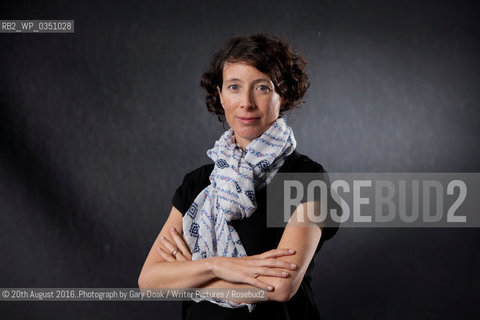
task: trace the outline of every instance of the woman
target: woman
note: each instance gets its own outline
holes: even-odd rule
[[[266,228],[266,186],[278,172],[324,172],[322,166],[295,151],[296,141],[282,114],[298,105],[309,86],[309,80],[304,70],[305,62],[301,56],[293,52],[289,45],[281,39],[265,34],[254,35],[234,37],[213,57],[209,71],[203,75],[201,84],[207,91],[206,104],[209,111],[215,113],[221,121],[226,120],[230,127],[207,153],[214,163],[205,165],[187,174],[172,198],[173,207],[167,220],[148,255],[139,278],[139,288],[259,288],[267,290],[267,301],[253,304],[240,301],[186,301],[182,306],[184,319],[304,319],[317,319],[319,315],[314,302],[310,283],[314,256],[324,240],[332,237],[336,230],[309,223],[300,227],[288,224],[286,228]],[[305,203],[295,210],[294,214],[308,209]]]

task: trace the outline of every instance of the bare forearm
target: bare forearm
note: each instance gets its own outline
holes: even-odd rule
[[[196,288],[201,286],[215,278],[215,275],[211,272],[211,268],[208,259],[202,259],[204,260],[188,261],[161,262],[146,266],[139,277],[139,288]]]
[[[276,258],[279,261],[294,263],[298,268],[289,270],[289,277],[267,276],[260,276],[256,279],[273,286],[273,290],[267,292],[267,300],[284,302],[289,300],[297,292],[309,264],[312,259],[321,236],[321,228],[310,226],[306,227],[287,227],[279,244],[278,248],[295,248],[297,252],[294,256],[284,256]],[[218,278],[214,279],[201,287],[210,288],[256,288],[250,284],[228,282]],[[246,301],[234,301],[237,302],[248,302]]]
[[[272,291],[267,291],[265,290],[263,294],[258,295],[259,300],[243,300],[239,298],[229,299],[232,301],[238,303],[252,303],[265,302],[265,298],[270,301],[284,301],[288,300],[286,290],[286,288],[289,284],[289,280],[276,277],[259,277],[265,282],[270,284],[274,287]],[[241,283],[235,283],[224,280],[216,278],[199,287],[203,288],[217,289],[243,289],[262,290],[258,288],[249,284]]]

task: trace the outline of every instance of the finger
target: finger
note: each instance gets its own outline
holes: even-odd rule
[[[290,270],[294,270],[298,267],[297,266],[296,264],[290,262],[277,259],[251,259],[246,262],[251,266],[263,267],[276,268],[281,268]]]
[[[295,270],[297,267],[297,265],[288,261],[286,261],[275,259],[268,259],[263,261],[268,265],[268,267],[282,268],[291,270]]]
[[[172,255],[168,253],[163,249],[161,247],[157,247],[157,251],[160,255],[165,261],[170,262],[176,261],[176,260]]]
[[[164,251],[166,252],[176,260],[180,260],[183,261],[187,260],[182,254],[183,258],[184,259],[180,258],[182,257],[178,258],[181,253],[181,251],[167,238],[162,236],[161,237],[160,236],[161,244],[165,246],[166,250]],[[175,255],[171,254],[174,253],[175,253]]]
[[[273,249],[258,255],[258,256],[263,259],[267,259],[276,258],[284,256],[290,256],[295,254],[297,252],[293,249]]]
[[[286,278],[290,276],[290,274],[288,271],[282,270],[276,268],[262,267],[260,268],[255,269],[254,274],[254,279],[258,276],[268,276],[273,277]]]
[[[177,252],[176,250],[175,255],[169,254],[171,255],[178,261],[187,261],[188,259],[181,251],[177,249]]]
[[[189,248],[182,237],[179,234],[174,227],[170,229],[170,234],[171,234],[174,241],[177,247],[181,252],[185,258],[189,255],[190,255],[191,257]]]
[[[177,261],[185,261],[189,260],[180,252],[182,251],[178,251],[178,253],[176,253],[175,257]]]
[[[192,260],[192,256],[190,252],[188,252],[184,255],[187,260]]]
[[[175,245],[167,238],[163,236],[160,237],[161,242],[164,246],[170,253],[176,249],[177,249]]]
[[[244,281],[244,282],[261,289],[268,291],[272,291],[274,290],[274,286],[271,285],[262,281],[261,281],[254,277],[247,277],[246,281]]]
[[[163,251],[163,257],[166,257],[165,260],[170,261],[187,261],[187,258],[183,256],[183,254],[179,251],[176,252],[175,255],[172,255],[171,252],[168,252],[163,249],[159,249]]]

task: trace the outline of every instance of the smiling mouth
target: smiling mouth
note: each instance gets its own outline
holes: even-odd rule
[[[237,118],[241,123],[246,124],[251,124],[259,120],[261,118],[259,117],[237,117]]]

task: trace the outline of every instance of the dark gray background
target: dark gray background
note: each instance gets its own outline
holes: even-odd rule
[[[90,2],[51,1],[47,2],[0,1],[0,19],[75,19],[75,34],[0,34],[0,287],[135,287],[141,266],[170,209],[172,195],[185,173],[209,161],[204,154],[223,130],[216,118],[205,110],[199,79],[213,52],[231,36],[240,33],[262,31],[284,35],[307,57],[312,85],[303,108],[288,118],[298,140],[298,149],[332,171],[411,171],[480,172],[479,51],[479,6],[473,1],[246,1],[111,1]],[[326,319],[476,318],[480,284],[479,229],[344,229],[318,253],[314,288],[319,309]],[[66,318],[83,319],[173,319],[181,317],[179,303],[100,302],[0,303],[0,318]]]

